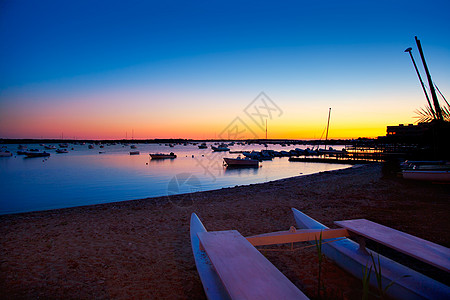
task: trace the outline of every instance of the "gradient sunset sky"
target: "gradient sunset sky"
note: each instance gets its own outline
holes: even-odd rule
[[[0,138],[75,138],[79,139],[166,138],[188,138],[199,139],[223,137],[223,132],[237,120],[248,130],[242,137],[265,137],[265,131],[246,113],[248,105],[259,104],[257,97],[262,91],[279,110],[268,116],[268,138],[319,139],[326,125],[328,108],[332,108],[329,138],[374,137],[385,134],[387,125],[415,122],[415,110],[426,105],[426,101],[406,48],[411,47],[419,69],[423,69],[414,39],[417,34],[421,42],[434,81],[446,97],[450,99],[450,1],[241,1],[32,1],[0,0]]]

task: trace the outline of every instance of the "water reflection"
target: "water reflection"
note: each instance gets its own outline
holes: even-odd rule
[[[103,154],[98,154],[98,150],[88,149],[88,145],[73,145],[74,150],[64,154],[56,154],[55,150],[45,150],[51,153],[49,158],[24,159],[23,156],[16,155],[0,159],[0,182],[2,182],[2,196],[0,200],[0,214],[86,205],[143,198],[188,193],[234,186],[265,182],[299,175],[343,168],[348,166],[312,163],[290,162],[285,158],[276,158],[272,161],[263,161],[260,168],[232,168],[223,166],[223,157],[235,157],[239,154],[227,153],[214,153],[209,149],[199,149],[195,145],[168,147],[155,144],[137,144],[140,155],[129,155],[129,147],[115,145],[102,147]],[[152,160],[148,153],[168,153],[173,151],[178,157],[174,159]],[[259,150],[260,146],[240,146],[234,146],[232,150]],[[32,145],[28,148],[37,148],[43,152],[44,146]],[[178,205],[184,206],[190,202],[188,197],[187,199]],[[18,146],[7,146],[13,152]]]
[[[235,166],[226,166],[228,167],[224,167],[225,172],[223,173],[226,175],[234,175],[236,174],[240,176],[245,175],[257,175],[260,168],[261,167],[255,166],[246,166],[244,167],[240,166],[240,167]]]

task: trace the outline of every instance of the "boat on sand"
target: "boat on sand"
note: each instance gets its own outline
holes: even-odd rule
[[[404,179],[415,180],[425,181],[440,182],[450,182],[450,170],[422,170],[418,169],[420,170],[406,170],[402,171],[402,175]]]
[[[342,268],[356,277],[363,278],[366,272],[370,272],[369,284],[376,288],[381,280],[381,286],[389,298],[398,299],[448,299],[450,288],[446,285],[383,256],[365,247],[365,239],[370,239],[442,270],[450,273],[450,249],[411,235],[365,219],[343,220],[334,223],[342,228],[330,229],[303,213],[293,208],[292,210],[299,229],[292,227],[287,231],[281,231],[245,237],[235,230],[208,232],[194,212],[191,216],[190,227],[191,243],[195,261],[207,298],[214,299],[307,299],[305,295],[263,256],[255,247],[290,243],[305,242],[316,243],[320,238],[322,253]],[[358,241],[354,242],[349,237]]]
[[[159,153],[151,154],[153,153],[148,154],[150,155],[152,159],[173,159],[177,157],[172,151],[170,154]]]
[[[297,287],[240,234],[234,230],[226,231],[208,232],[196,214],[191,214],[190,229],[191,244],[197,269],[204,288],[207,299],[308,299]]]
[[[375,260],[380,262],[382,274],[382,285],[385,286],[392,282],[392,286],[388,288],[386,293],[391,297],[398,299],[446,299],[450,293],[450,288],[443,284],[396,262],[373,251],[365,248],[360,248],[359,244],[347,238],[341,239],[323,239],[322,251],[328,258],[332,260],[343,269],[358,278],[362,278],[366,266],[370,267],[372,264],[372,255]],[[301,229],[314,229],[325,230],[329,228],[294,208],[292,209],[297,226]],[[370,284],[376,287],[377,283],[376,276],[373,270],[370,279]],[[445,248],[447,253],[447,260],[450,261],[450,252],[448,248]]]

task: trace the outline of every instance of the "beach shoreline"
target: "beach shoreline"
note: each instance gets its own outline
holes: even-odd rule
[[[450,186],[405,181],[390,174],[384,174],[382,164],[370,164],[338,170],[298,176],[269,182],[193,193],[44,211],[22,213],[0,216],[0,236],[1,254],[0,279],[1,299],[61,298],[70,299],[117,299],[142,298],[201,299],[205,297],[192,254],[189,236],[189,220],[192,212],[196,212],[208,230],[226,230],[235,229],[245,236],[286,229],[295,224],[290,208],[297,208],[329,227],[334,227],[333,221],[358,218],[365,218],[417,236],[445,246],[450,247],[450,232],[446,215],[449,210]],[[310,297],[314,297],[317,283],[314,248],[294,253],[287,252],[267,253],[266,257],[292,281]],[[329,291],[345,299],[357,299],[360,282],[328,261],[325,266],[324,281]]]

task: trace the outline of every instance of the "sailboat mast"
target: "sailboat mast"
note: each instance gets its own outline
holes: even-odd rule
[[[326,131],[325,146],[325,151],[327,147],[328,132],[329,128],[330,116],[331,112],[331,108],[329,108],[328,120],[327,125]]]
[[[430,100],[424,84],[421,76],[418,69],[414,59],[412,55],[412,48],[410,47],[406,49],[405,52],[408,52],[410,56],[414,66],[415,70],[417,74],[423,90],[425,95],[430,109],[432,113],[434,118],[436,118],[436,115],[433,107]]]
[[[266,141],[267,139],[267,118],[266,121],[266,133],[265,131],[266,135]]]
[[[429,86],[435,109],[436,118],[441,121],[443,120],[442,113],[437,97],[431,77],[430,73],[428,69],[422,49],[420,41],[416,36],[415,38],[416,42],[422,61],[427,77]]]

